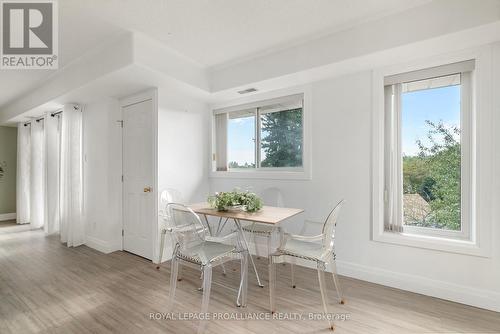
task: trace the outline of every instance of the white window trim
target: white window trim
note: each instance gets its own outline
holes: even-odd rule
[[[279,180],[283,179],[294,180],[309,180],[312,178],[311,153],[311,131],[310,131],[312,104],[310,86],[305,86],[254,95],[246,99],[223,104],[217,104],[212,106],[212,110],[233,111],[241,109],[242,105],[245,108],[259,105],[261,101],[268,100],[279,99],[290,95],[303,94],[303,166],[295,168],[280,167],[276,168],[258,168],[247,170],[214,171],[213,167],[213,155],[215,151],[215,127],[213,113],[211,115],[211,130],[212,146],[209,164],[210,168],[209,177],[214,178],[260,179],[275,179]]]
[[[374,70],[372,79],[373,93],[372,144],[372,241],[388,243],[404,246],[422,248],[485,257],[491,257],[491,243],[492,205],[491,197],[492,191],[491,180],[493,176],[492,166],[493,162],[493,148],[491,141],[493,135],[491,105],[491,67],[492,50],[490,45],[449,55],[445,55],[409,64],[397,65],[380,69]],[[440,236],[387,232],[384,228],[384,115],[385,111],[384,102],[384,78],[393,75],[469,60],[475,58],[476,66],[474,73],[474,91],[472,99],[472,110],[474,114],[472,127],[475,134],[474,148],[475,160],[472,156],[472,171],[475,182],[472,193],[476,196],[475,207],[471,208],[471,221],[470,240],[451,239]]]
[[[388,198],[393,198],[397,204],[392,208],[393,219],[397,220],[396,224],[401,227],[403,233],[454,239],[471,240],[470,226],[474,223],[471,214],[471,203],[475,202],[474,181],[472,165],[466,163],[474,160],[473,140],[474,136],[471,132],[473,128],[473,113],[471,99],[473,95],[473,79],[474,61],[450,64],[435,68],[430,68],[415,72],[405,73],[385,78],[384,82],[387,88],[393,86],[396,93],[395,102],[393,108],[396,115],[393,120],[386,125],[385,131],[393,132],[387,137],[393,138],[394,143],[390,146],[395,148],[398,153],[396,165],[402,166],[401,142],[401,104],[400,100],[402,93],[401,84],[411,80],[422,80],[461,73],[461,108],[460,112],[461,118],[461,176],[461,230],[458,231],[403,225],[403,193],[387,194]],[[397,179],[402,181],[402,171],[399,167]],[[398,190],[402,188],[401,181],[396,181]],[[397,127],[397,129],[390,128],[393,126]],[[392,168],[386,165],[386,169]],[[390,188],[386,185],[386,189]]]

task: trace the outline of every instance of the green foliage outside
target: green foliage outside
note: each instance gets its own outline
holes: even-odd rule
[[[416,219],[405,212],[405,224],[453,230],[461,230],[461,191],[460,187],[461,175],[461,157],[460,142],[456,139],[461,134],[458,127],[447,127],[441,122],[437,123],[425,121],[429,127],[428,134],[429,143],[425,144],[418,139],[417,143],[420,153],[416,156],[403,156],[403,194],[419,194],[429,205],[430,209],[424,217],[420,216]]]
[[[239,164],[239,163],[235,161],[230,161],[232,162],[229,162],[228,166],[230,169],[239,168],[255,168],[255,164],[254,163],[250,163],[246,162],[243,164]]]
[[[266,113],[261,115],[261,142],[262,156],[261,167],[302,167],[303,132],[302,115],[302,108]],[[246,162],[242,165],[235,161],[230,161],[228,165],[229,169],[236,169],[255,168],[255,164]]]
[[[267,113],[261,115],[261,124],[262,130],[261,147],[265,157],[261,163],[261,167],[302,167],[302,161],[303,137],[302,112],[302,108],[283,111]]]

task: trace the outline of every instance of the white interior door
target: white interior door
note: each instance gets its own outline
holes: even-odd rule
[[[150,99],[145,101],[122,107],[123,115],[123,212],[123,249],[149,259],[153,259],[153,232],[155,201],[153,188],[154,180],[154,158],[153,103]]]

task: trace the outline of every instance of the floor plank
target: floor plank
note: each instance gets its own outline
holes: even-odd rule
[[[0,333],[196,333],[198,320],[150,319],[150,313],[165,314],[169,288],[169,263],[164,263],[159,271],[149,261],[125,252],[117,252],[105,255],[87,247],[68,248],[60,243],[57,236],[45,237],[42,231],[28,231],[16,233],[0,234]],[[345,305],[334,304],[333,282],[329,282],[331,312],[349,316],[348,320],[336,322],[336,333],[500,333],[500,314],[459,304],[348,278],[342,276],[340,280],[347,301]],[[217,284],[213,286],[210,310],[218,314],[227,312],[226,316],[239,316],[239,320],[212,320],[208,326],[208,333],[328,333],[326,320],[240,320],[246,313],[261,317],[270,317],[268,310],[268,289],[256,287],[254,275],[250,272],[248,308],[235,308],[235,292]],[[321,312],[321,300],[315,270],[297,267],[297,289],[291,289],[289,282],[289,267],[279,265],[278,270],[278,311],[290,317]],[[200,311],[201,301],[199,271],[189,268],[183,268],[183,280],[179,283],[174,315]],[[228,274],[224,277],[218,269],[214,274],[214,281],[236,287],[239,280],[239,263],[228,263]],[[256,259],[260,274],[267,285],[267,264],[265,258]]]
[[[0,228],[7,227],[16,226],[16,220],[7,220],[3,221],[0,221]]]

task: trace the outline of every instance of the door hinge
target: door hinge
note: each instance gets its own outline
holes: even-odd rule
[[[121,175],[121,181],[124,182],[124,175]]]
[[[124,230],[122,228],[122,238],[124,235]]]
[[[123,127],[124,121],[122,120],[117,120],[118,124],[119,122],[122,129]]]

